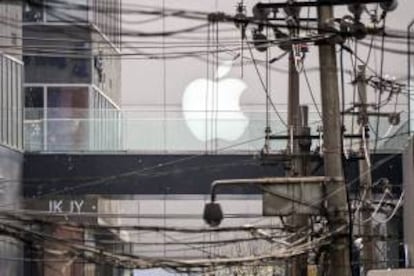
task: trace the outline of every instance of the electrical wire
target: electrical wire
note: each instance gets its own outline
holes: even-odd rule
[[[102,184],[108,181],[113,181],[132,176],[139,175],[143,173],[147,173],[154,170],[159,170],[163,168],[166,168],[179,163],[193,160],[205,156],[201,153],[180,158],[170,161],[143,168],[138,170],[134,170],[127,172],[115,175],[104,177],[96,180],[96,179],[83,183],[78,184],[69,188],[64,188],[60,190],[56,190],[45,193],[37,196],[38,199],[42,198],[46,196],[54,195],[58,195],[64,193],[72,192],[79,189],[84,188],[88,188]],[[229,149],[255,141],[259,140],[264,139],[264,136],[260,136],[260,137],[244,141],[220,148],[219,147],[218,152],[224,152]],[[0,205],[0,208],[3,208],[14,205],[12,204],[4,204]],[[52,180],[57,181],[63,180],[60,178]],[[30,200],[29,198],[24,200]],[[39,181],[44,181],[43,179]]]
[[[255,65],[256,66],[254,57],[252,55],[252,59]],[[383,37],[385,37],[384,35]],[[382,75],[381,73],[380,75]],[[249,45],[249,44],[248,43],[248,45]],[[257,71],[257,68],[256,69]],[[376,140],[377,142],[377,139]]]
[[[163,266],[174,267],[173,263],[178,266],[196,266],[198,267],[206,265],[223,265],[241,263],[241,262],[246,263],[254,262],[271,259],[286,258],[293,255],[300,254],[304,251],[308,250],[340,230],[344,227],[341,227],[311,242],[298,245],[292,248],[286,250],[282,253],[276,252],[278,253],[273,252],[269,255],[254,257],[248,257],[225,259],[189,260],[176,260],[172,259],[166,260],[156,260],[155,258],[151,259],[139,257],[135,255],[133,257],[144,262],[145,266],[157,264],[155,266]],[[49,239],[57,243],[61,243],[66,247],[82,250],[100,255],[104,254],[104,256],[112,258],[118,256],[122,256],[126,257],[125,254],[119,255],[115,253],[106,252],[105,250],[93,248],[83,245],[78,245],[73,243],[69,243],[65,240],[64,240],[33,231],[28,230],[17,226],[4,223],[0,223],[3,231],[7,230],[4,227],[12,229],[17,229],[18,231],[27,232],[35,236]],[[164,261],[164,264],[160,263]]]
[[[388,160],[390,158],[387,158],[380,161],[385,162],[385,160]],[[350,185],[351,181],[350,183],[347,183],[347,185]],[[375,167],[372,169],[375,170]],[[378,166],[378,164],[375,165]],[[332,195],[327,195],[330,196]]]
[[[382,202],[380,202],[374,212],[369,219],[371,219],[377,222],[382,224],[386,224],[392,220],[395,216],[397,212],[402,205],[405,193],[404,190],[401,194],[399,199],[395,207],[389,216],[385,219],[380,219],[376,217],[376,215],[379,211],[380,208],[382,204]]]
[[[280,113],[277,109],[272,99],[269,94],[269,91],[267,91],[266,85],[263,80],[259,70],[254,56],[251,48],[250,44],[247,43],[248,47],[251,57],[255,69],[258,77],[261,84],[262,88],[266,95],[266,99],[268,99],[271,106],[272,106],[273,110],[279,119],[282,124],[287,128],[288,126],[284,119],[282,117]]]
[[[307,85],[308,90],[312,100],[313,106],[314,104],[315,109],[317,112],[320,119],[322,119],[322,114],[318,106],[318,104],[316,100],[315,96],[313,92],[312,85],[311,87],[310,81],[307,74],[307,70],[305,66],[303,66],[303,70],[302,71],[305,81]]]
[[[385,35],[383,35],[382,39],[381,48],[381,52],[380,71],[380,78],[383,79],[383,75],[385,55],[384,47],[385,45]],[[375,135],[374,150],[374,154],[376,151],[378,146],[379,130],[380,120],[380,116],[377,116],[376,123]],[[377,104],[378,112],[380,112],[381,104],[381,100],[383,92],[383,87],[381,84],[377,98]],[[384,16],[383,23],[383,27],[385,30],[386,22],[386,16]]]

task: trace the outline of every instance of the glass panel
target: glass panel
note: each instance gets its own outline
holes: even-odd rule
[[[47,140],[48,146],[48,150],[52,151],[57,150],[67,151],[68,150],[86,150],[88,147],[88,114],[89,96],[88,87],[49,87],[47,91],[48,119],[48,126],[47,124],[48,134]]]
[[[26,87],[25,90],[25,104],[26,108],[42,108],[44,107],[43,88],[44,87]]]
[[[46,10],[46,21],[51,22],[88,22],[88,11],[87,0],[62,0],[60,1],[51,1],[48,8]]]
[[[91,62],[89,58],[78,58],[56,57],[26,56],[24,57],[25,65],[25,70],[26,82],[37,83],[91,83]],[[75,47],[74,50],[79,49]]]
[[[44,125],[44,120],[43,116],[44,112],[44,91],[43,87],[25,87],[25,121],[24,125],[25,131],[25,150],[39,151],[43,149]]]
[[[47,93],[48,93],[47,98],[47,102],[48,108],[62,107],[73,108],[88,108],[88,87],[49,87]]]
[[[30,1],[26,1],[24,2],[23,11],[23,21],[26,22],[42,22],[44,17],[43,14],[43,1],[41,0],[32,0]]]
[[[25,83],[91,83],[91,51],[90,34],[87,29],[80,26],[59,26],[47,24],[48,25],[30,25],[24,27],[24,37],[29,39],[24,40]]]

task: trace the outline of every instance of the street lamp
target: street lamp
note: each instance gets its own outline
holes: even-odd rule
[[[223,213],[220,204],[219,204],[215,202],[210,202],[205,205],[203,216],[204,221],[211,227],[215,227],[219,225],[223,219]]]
[[[398,1],[396,0],[392,0],[388,1],[380,2],[380,6],[383,10],[388,12],[393,11],[398,7]]]
[[[302,184],[317,184],[306,190],[305,194],[303,195],[304,199],[300,199],[301,193],[294,193],[294,195],[285,193],[281,193],[277,191],[272,191],[272,195],[285,200],[299,204],[298,206],[306,206],[306,209],[297,207],[299,213],[303,213],[308,212],[308,214],[313,212],[309,210],[318,210],[319,214],[319,207],[311,205],[314,200],[318,202],[322,201],[321,183],[325,183],[342,180],[335,178],[319,176],[308,176],[306,177],[271,177],[248,179],[230,179],[213,181],[211,185],[211,201],[205,204],[203,215],[203,219],[210,227],[217,227],[223,219],[223,212],[220,204],[216,202],[217,189],[220,187],[239,186],[262,186],[279,187],[286,191],[288,186],[296,184],[301,184],[299,191],[308,185],[302,186]],[[280,210],[281,212],[277,215],[287,215]]]

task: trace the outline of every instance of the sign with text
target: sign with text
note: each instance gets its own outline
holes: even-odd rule
[[[61,220],[87,223],[94,223],[98,220],[94,213],[98,213],[98,196],[92,196],[68,197],[62,196],[55,196],[44,198],[28,200],[24,207],[30,212],[39,213],[39,218],[57,221]]]
[[[82,208],[83,208],[85,204],[85,200],[84,199],[76,200],[69,200],[61,199],[55,200],[57,199],[52,199],[50,200],[49,201],[49,207],[48,211],[51,213],[61,213],[65,212],[70,213],[76,213],[80,214],[83,210]]]

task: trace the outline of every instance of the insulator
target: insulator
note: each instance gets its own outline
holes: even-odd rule
[[[254,31],[253,34],[253,44],[256,50],[260,52],[265,52],[268,48],[268,42],[267,37],[263,34],[257,31]]]
[[[255,19],[262,20],[266,20],[268,17],[271,11],[270,9],[259,9],[256,4],[252,9],[253,16]]]

